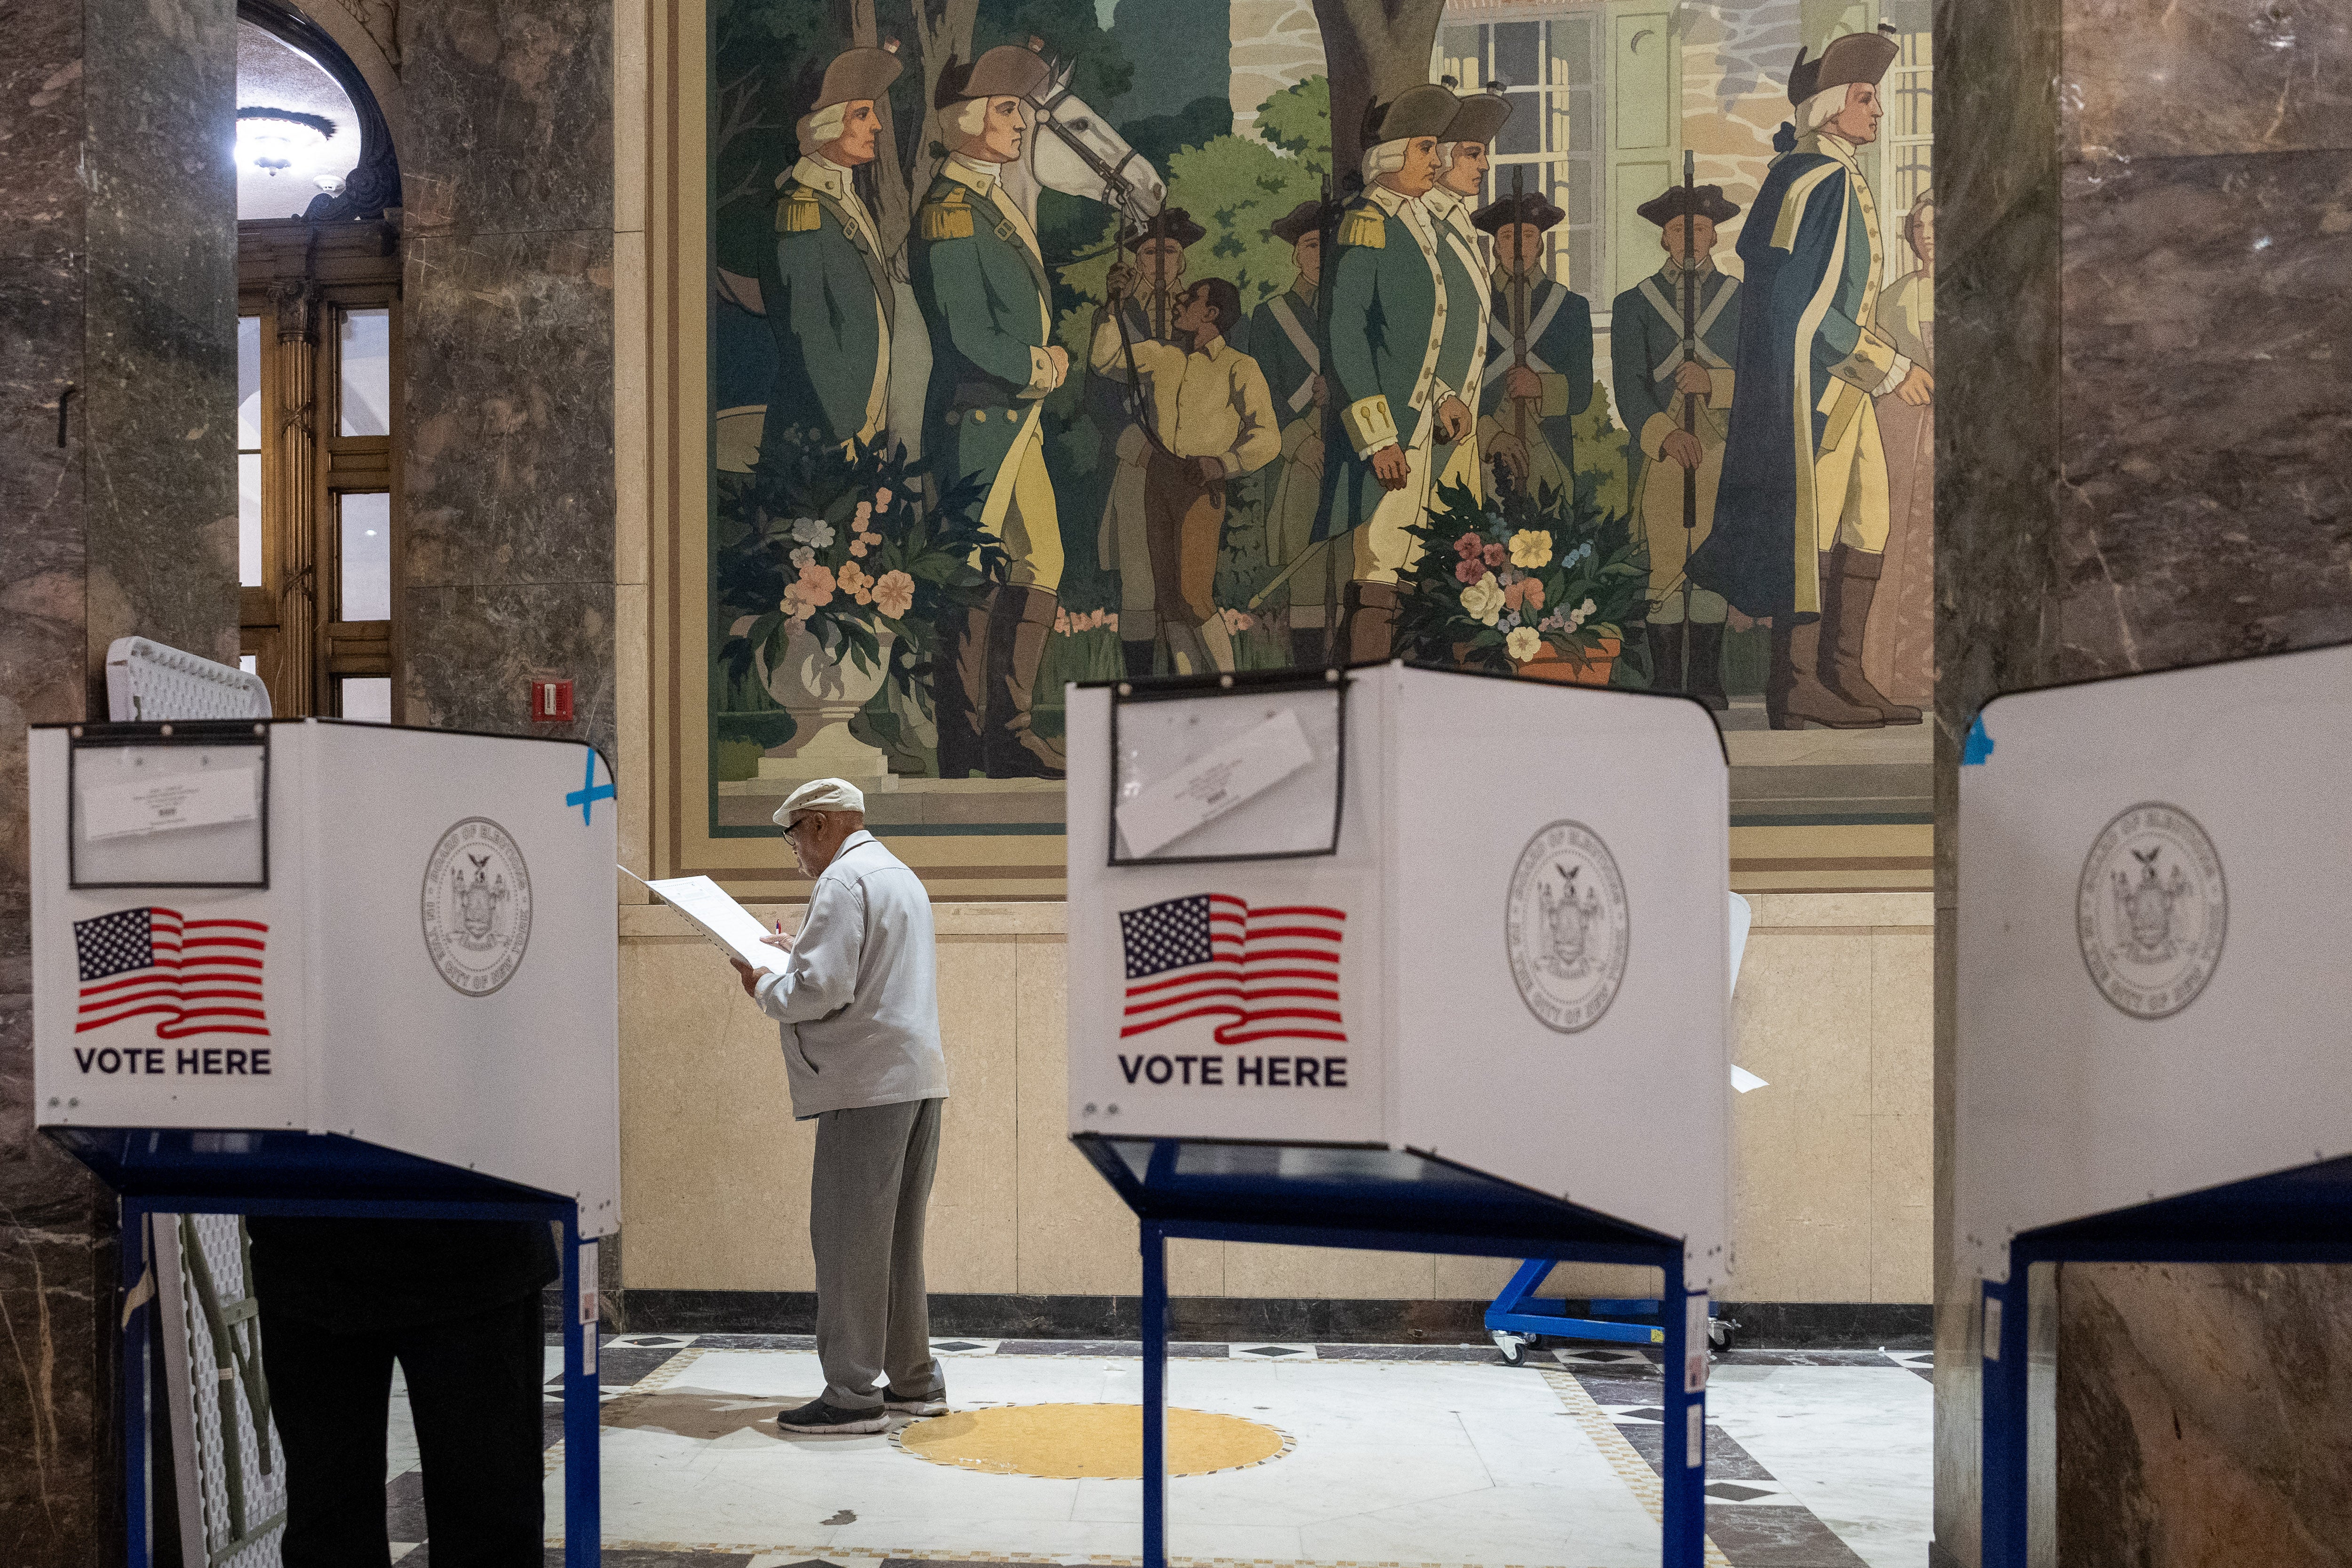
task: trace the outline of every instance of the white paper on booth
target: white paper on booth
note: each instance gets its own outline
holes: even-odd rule
[[[257,795],[257,773],[250,767],[167,773],[158,777],[85,787],[78,804],[86,837],[90,841],[252,820],[259,814]]]
[[[1228,813],[1313,763],[1313,752],[1295,713],[1284,710],[1167,777],[1143,787],[1134,798],[1118,804],[1116,823],[1130,856],[1149,856],[1172,841]]]
[[[705,876],[652,880],[637,878],[625,867],[620,868],[677,910],[709,938],[757,968],[782,970],[785,952],[764,943],[761,939],[773,932]]]

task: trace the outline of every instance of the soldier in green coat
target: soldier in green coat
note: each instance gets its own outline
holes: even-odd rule
[[[1496,254],[1487,357],[1482,373],[1480,443],[1522,491],[1540,498],[1548,489],[1573,494],[1572,418],[1589,408],[1594,386],[1591,314],[1589,300],[1551,278],[1544,268],[1545,235],[1566,216],[1563,210],[1539,193],[1528,192],[1517,200],[1507,196],[1476,211],[1471,222],[1495,238]]]
[[[1685,560],[1712,531],[1735,388],[1734,363],[1740,334],[1740,283],[1715,266],[1717,226],[1742,210],[1713,184],[1696,186],[1689,197],[1675,184],[1637,208],[1638,215],[1659,226],[1664,261],[1658,270],[1616,298],[1612,307],[1612,378],[1618,413],[1633,437],[1632,487],[1637,530],[1646,542],[1651,568],[1647,622],[1654,689],[1688,691],[1719,712],[1729,708],[1720,662],[1727,606],[1721,594],[1693,584],[1687,597],[1689,660],[1685,667]],[[1691,285],[1695,353],[1683,353],[1683,293],[1686,279]],[[1695,474],[1695,527],[1685,528],[1684,474]],[[1684,270],[1686,244],[1693,266]]]
[[[1487,360],[1491,299],[1489,279],[1494,265],[1491,237],[1475,226],[1472,209],[1489,170],[1489,145],[1512,111],[1508,99],[1490,90],[1461,96],[1454,119],[1441,135],[1437,182],[1422,199],[1443,241],[1438,247],[1444,297],[1444,334],[1436,372],[1439,384],[1467,404],[1476,405]],[[1432,492],[1459,483],[1483,498],[1485,492],[1478,437],[1475,426],[1469,435],[1453,439],[1436,457],[1440,464]]]
[[[1053,342],[1049,284],[1034,227],[1000,180],[1001,166],[1018,158],[1031,119],[1024,99],[1045,81],[1049,68],[1034,50],[1007,45],[989,50],[965,68],[950,59],[934,94],[950,154],[918,211],[910,248],[912,289],[930,326],[934,361],[926,399],[924,450],[948,485],[977,475],[985,489],[980,521],[1012,556],[1010,578],[982,605],[942,626],[936,682],[940,776],[1062,777],[1065,759],[1060,745],[1033,730],[1030,695],[1055,618],[1063,555],[1055,495],[1043,454],[1041,401],[1068,375],[1068,354]]]
[[[1283,441],[1267,510],[1268,563],[1290,571],[1276,591],[1276,602],[1287,604],[1293,664],[1321,668],[1330,650],[1328,641],[1348,575],[1346,555],[1328,542],[1316,542],[1314,528],[1325,466],[1324,420],[1328,399],[1325,374],[1327,334],[1318,309],[1323,232],[1337,216],[1321,202],[1307,200],[1271,225],[1270,233],[1291,245],[1297,271],[1289,289],[1257,307],[1249,322],[1246,350],[1259,363],[1269,387]]]
[[[1458,103],[1452,90],[1431,83],[1409,89],[1366,115],[1365,188],[1344,208],[1338,229],[1329,320],[1329,367],[1338,440],[1346,449],[1328,468],[1330,499],[1316,527],[1318,540],[1348,535],[1352,554],[1345,636],[1350,660],[1382,660],[1391,654],[1393,625],[1402,602],[1398,580],[1419,549],[1409,530],[1423,524],[1431,487],[1433,451],[1470,434],[1474,418],[1459,390],[1441,385],[1436,373],[1447,311],[1436,226],[1420,200],[1436,182],[1440,135],[1453,122]]]
[[[778,180],[773,276],[762,280],[761,294],[777,350],[777,370],[765,416],[766,430],[801,429],[822,444],[874,443],[882,438],[887,408],[891,340],[897,300],[881,250],[878,229],[852,183],[852,170],[876,159],[880,123],[874,106],[904,68],[894,51],[855,47],[828,65],[816,101],[796,126],[803,156]],[[783,443],[765,443],[768,451],[781,458]]]

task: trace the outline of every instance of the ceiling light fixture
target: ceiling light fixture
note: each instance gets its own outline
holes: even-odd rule
[[[266,107],[249,107],[237,110],[236,156],[239,162],[272,175],[304,163],[336,132],[333,121],[322,116],[295,110]]]

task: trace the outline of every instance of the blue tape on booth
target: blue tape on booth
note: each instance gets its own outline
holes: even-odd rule
[[[1981,765],[1990,758],[1995,748],[1995,743],[1985,729],[1982,715],[1979,714],[1972,721],[1964,743],[1961,766]]]
[[[593,801],[616,798],[616,784],[610,783],[601,785],[595,784],[594,774],[598,753],[591,747],[586,749],[586,766],[583,789],[565,795],[566,807],[576,806],[582,810],[583,826],[591,824]]]

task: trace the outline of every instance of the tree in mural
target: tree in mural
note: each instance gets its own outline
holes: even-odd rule
[[[1344,173],[1358,168],[1363,150],[1361,129],[1365,110],[1373,102],[1385,101],[1409,87],[1426,81],[1443,7],[1423,0],[1313,0],[1329,75],[1330,147],[1334,166]]]

